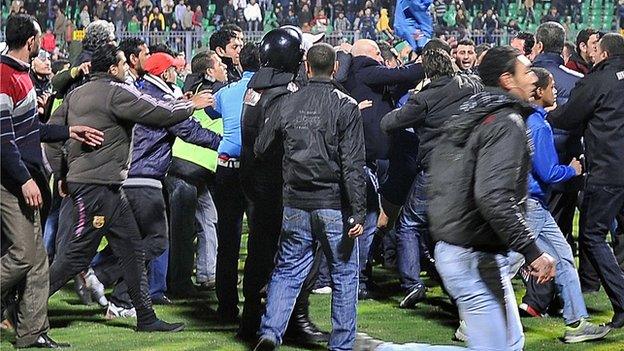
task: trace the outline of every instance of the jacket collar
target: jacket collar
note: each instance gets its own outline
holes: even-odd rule
[[[624,69],[624,55],[619,55],[621,56],[617,56],[611,57],[593,66],[593,67],[590,72],[592,72],[607,69],[612,67],[610,66],[613,66],[617,69]]]
[[[538,114],[543,119],[545,119],[548,113],[547,112],[543,107],[535,104],[532,105],[534,112]]]
[[[8,55],[0,55],[0,62],[9,66],[15,69],[16,70],[24,72],[28,72],[30,65],[22,61],[12,57]]]
[[[143,77],[145,81],[150,83],[155,86],[160,90],[163,92],[172,96],[176,95],[175,94],[174,90],[164,81],[159,77],[148,73]]]
[[[564,61],[560,54],[555,53],[551,52],[544,52],[540,54],[535,58],[534,63],[541,63],[552,62],[558,65],[563,65]]]
[[[378,62],[371,58],[367,56],[355,56],[357,57],[353,57],[352,63],[352,67],[358,66],[357,67],[357,68],[361,67],[372,66],[378,66],[382,64]]]

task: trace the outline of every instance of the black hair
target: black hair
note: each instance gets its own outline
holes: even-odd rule
[[[423,52],[422,59],[422,66],[424,71],[426,75],[429,79],[434,80],[440,77],[445,76],[452,76],[456,73],[453,64],[453,60],[449,53],[441,49],[435,49],[433,50],[427,50]]]
[[[204,51],[199,53],[194,56],[191,62],[191,70],[193,74],[204,74],[208,68],[213,68],[214,62],[213,57],[216,53],[213,51]]]
[[[551,73],[547,70],[545,68],[537,67],[532,67],[531,69],[536,75],[538,79],[536,83],[535,84],[536,88],[541,88],[543,89],[547,87],[550,82],[551,78]]]
[[[328,44],[324,43],[319,43],[314,45],[308,50],[306,58],[310,69],[315,75],[327,76],[331,76],[333,72],[335,66],[336,58],[336,53],[332,46]]]
[[[162,43],[158,43],[160,44],[156,44],[149,46],[149,50],[151,54],[156,53],[165,53],[173,57],[177,56],[175,52],[166,44]]]
[[[70,64],[70,61],[65,59],[60,59],[51,63],[51,67],[53,74],[55,74],[64,69],[65,66]]]
[[[537,29],[535,36],[535,41],[543,44],[543,52],[551,52],[561,54],[564,44],[566,36],[565,35],[565,30],[562,25],[556,22],[547,22],[540,25]]]
[[[578,54],[581,54],[580,44],[583,43],[587,45],[587,43],[592,35],[596,34],[596,31],[592,28],[585,28],[580,31],[577,35],[576,40],[576,50]]]
[[[240,63],[243,71],[255,72],[259,70],[260,66],[259,50],[258,46],[254,43],[247,43],[242,47],[240,54]]]
[[[568,51],[572,53],[573,52],[575,52],[575,48],[576,50],[575,44],[569,41],[566,41],[564,44],[564,48],[568,48]]]
[[[475,51],[477,58],[481,56],[482,53],[487,51],[491,49],[492,46],[490,44],[486,43],[483,43],[476,46]]]
[[[523,50],[523,54],[526,55],[530,55],[532,51],[532,49],[535,43],[535,37],[532,33],[522,31],[524,32],[519,32],[515,37],[521,40],[524,40]]]
[[[227,30],[235,32],[243,33],[243,29],[237,25],[235,24],[226,24],[221,27],[221,30]]]
[[[481,78],[484,85],[495,87],[499,86],[499,77],[505,73],[515,74],[516,59],[520,54],[516,49],[510,46],[496,46],[498,47],[491,48],[484,56],[479,68],[479,75]]]
[[[124,52],[126,58],[130,65],[130,56],[133,55],[138,58],[141,51],[139,47],[146,44],[144,40],[136,37],[131,38],[127,38],[123,40],[119,43],[119,49]]]
[[[222,29],[213,33],[210,38],[209,43],[210,50],[215,51],[217,47],[225,50],[226,46],[230,43],[231,39],[237,37],[235,32],[230,30],[224,29],[226,30]]]
[[[474,41],[473,41],[469,39],[463,39],[458,42],[457,41],[457,46],[461,45],[468,46],[473,46],[474,48],[475,44]]]
[[[94,52],[92,56],[91,65],[91,71],[95,73],[106,73],[109,71],[110,67],[118,64],[118,60],[117,53],[121,51],[116,45],[111,43],[107,43],[99,46]]]
[[[423,52],[429,50],[441,49],[445,51],[450,54],[451,52],[451,48],[449,44],[437,38],[435,38],[426,43],[423,48]]]
[[[5,31],[6,39],[6,43],[9,50],[17,50],[23,48],[27,43],[28,39],[35,36],[39,33],[33,17],[29,15],[19,14],[8,17]]]
[[[615,33],[608,33],[601,37],[599,44],[602,50],[607,52],[609,57],[620,56],[624,55],[624,38],[621,34]]]

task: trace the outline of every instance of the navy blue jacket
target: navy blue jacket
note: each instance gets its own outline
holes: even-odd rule
[[[557,92],[557,105],[561,106],[566,104],[570,96],[572,90],[583,75],[564,66],[564,61],[560,54],[550,52],[546,52],[536,56],[532,66],[544,68],[553,75]],[[560,163],[567,164],[575,157],[579,157],[583,151],[581,140],[581,133],[578,131],[567,131],[560,129],[554,128],[553,132],[555,144]],[[553,186],[553,190],[560,191],[578,191],[581,185],[582,179],[578,177],[578,180],[559,184]]]
[[[136,124],[133,130],[133,141],[132,158],[128,178],[149,178],[159,180],[164,179],[172,158],[172,147],[176,136],[187,142],[212,149],[217,150],[221,137],[212,131],[202,128],[199,122],[191,118],[167,128],[158,128],[150,127],[140,124]],[[141,91],[159,100],[167,100],[174,99],[173,90],[160,78],[147,74],[140,87]],[[126,185],[139,185],[129,179]]]
[[[347,79],[344,83],[344,87],[358,103],[370,99],[374,105],[361,111],[364,125],[364,133],[366,149],[366,160],[369,164],[378,159],[388,159],[389,136],[381,131],[380,122],[383,116],[394,109],[396,103],[392,98],[390,88],[395,85],[412,83],[414,86],[425,77],[421,64],[413,64],[398,68],[389,68],[371,58],[363,56],[356,56],[352,60]]]
[[[550,185],[566,181],[576,176],[576,172],[571,166],[560,164],[554,145],[553,133],[550,124],[545,120],[547,113],[541,106],[535,106],[535,112],[528,117],[527,122],[527,128],[530,132],[534,148],[532,160],[532,169],[528,179],[528,189],[530,197],[541,202],[545,207]]]

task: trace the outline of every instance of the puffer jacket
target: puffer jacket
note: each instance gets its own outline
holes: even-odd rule
[[[459,106],[469,98],[483,89],[482,85],[478,77],[469,75],[459,74],[455,76],[446,76],[436,79],[428,84],[419,93],[411,94],[409,99],[405,105],[388,113],[381,121],[381,129],[386,133],[410,127],[414,129],[419,139],[418,160],[422,168],[426,171],[431,150],[435,147],[442,132],[442,125],[459,110]]]
[[[568,130],[583,129],[587,170],[587,183],[595,185],[609,185],[624,186],[624,56],[614,56],[594,66],[589,74],[582,79],[573,90],[568,103],[559,107],[550,114],[549,120],[553,127]]]
[[[444,133],[431,157],[429,172],[428,201],[428,216],[433,240],[486,252],[506,253],[509,249],[523,254],[528,262],[533,262],[541,253],[524,218],[524,208],[527,195],[527,179],[530,167],[531,148],[524,120],[532,111],[529,105],[497,88],[488,87],[484,91],[473,96],[460,107],[461,114],[453,117],[444,128]]]
[[[215,150],[219,147],[221,137],[212,131],[205,129],[193,118],[189,118],[179,123],[165,128],[159,128],[136,123],[133,132],[133,139],[132,158],[128,179],[124,184],[129,185],[149,185],[140,183],[136,178],[143,178],[159,180],[163,180],[170,165],[172,156],[172,147],[176,137],[180,137],[184,141]],[[172,88],[159,78],[150,74],[145,74],[141,92],[149,95],[160,101],[175,101],[175,94]]]
[[[351,218],[357,223],[363,224],[366,200],[364,171],[365,157],[363,131],[361,116],[356,102],[329,79],[311,78],[308,85],[279,102],[279,114],[270,116],[256,141],[254,152],[259,159],[278,140],[276,144],[284,150],[282,169],[284,182],[283,199],[285,206],[307,210],[328,209],[349,209]]]
[[[79,141],[69,140],[64,145],[67,151],[67,162],[69,169],[66,175],[62,166],[63,155],[62,144],[48,144],[46,151],[56,179],[65,179],[69,182],[108,185],[121,185],[127,177],[129,166],[130,148],[132,140],[132,130],[135,122],[162,128],[187,120],[194,112],[194,105],[188,101],[163,102],[141,93],[133,86],[105,74],[91,74],[90,81],[69,93],[61,105],[54,113],[49,124],[60,125],[86,125],[104,132],[104,142],[99,148],[89,147]]]

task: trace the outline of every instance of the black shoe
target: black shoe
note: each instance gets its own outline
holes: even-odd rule
[[[284,335],[284,340],[296,344],[305,344],[324,343],[329,341],[329,333],[321,331],[309,318],[308,314],[303,314],[299,315],[293,315],[289,322],[288,327]]]
[[[21,347],[15,347],[18,348],[52,348],[56,349],[59,348],[67,348],[71,347],[70,344],[64,343],[58,343],[53,340],[46,334],[41,334],[35,343]]]
[[[252,350],[257,351],[272,351],[277,350],[277,345],[274,341],[269,339],[261,338],[256,347]]]
[[[239,340],[245,343],[250,344],[256,344],[258,341],[258,336],[254,333],[250,333],[240,330],[236,333],[235,337]]]
[[[426,298],[426,287],[421,284],[418,285],[408,293],[400,303],[399,308],[412,308],[418,303],[422,301]]]
[[[160,296],[160,297],[152,299],[152,303],[155,305],[172,305],[173,303],[174,302],[165,295]]]
[[[154,322],[149,324],[143,325],[137,325],[137,331],[140,332],[177,332],[181,331],[185,329],[185,325],[182,323],[168,323],[158,319]]]
[[[372,299],[372,295],[371,294],[367,288],[360,288],[358,292],[358,300],[365,300]]]
[[[624,313],[619,313],[614,315],[611,322],[607,324],[610,327],[614,329],[618,329],[624,327]]]

